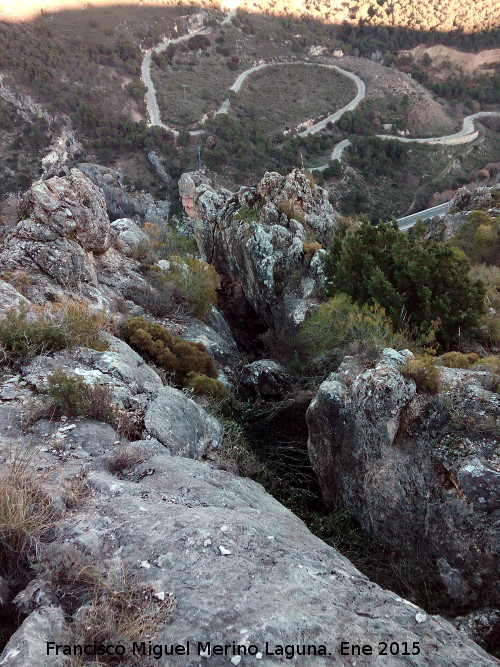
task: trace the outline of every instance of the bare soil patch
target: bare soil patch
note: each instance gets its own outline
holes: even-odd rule
[[[478,53],[473,53],[462,51],[443,45],[437,45],[429,47],[423,44],[404,53],[412,55],[415,60],[421,60],[426,53],[431,58],[433,66],[438,66],[446,61],[468,73],[472,73],[479,69],[483,71],[495,68],[487,65],[498,65],[500,62],[500,49],[491,49],[482,51]]]

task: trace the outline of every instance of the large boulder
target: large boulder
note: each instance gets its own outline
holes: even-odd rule
[[[491,380],[485,372],[442,368],[441,391],[436,397],[417,393],[414,381],[405,379],[398,369],[408,356],[387,349],[374,367],[365,368],[355,359],[349,359],[321,385],[307,413],[310,459],[318,477],[325,501],[329,504],[340,502],[353,512],[365,529],[414,554],[429,564],[433,578],[440,583],[451,602],[463,608],[498,603],[498,590],[493,583],[497,580],[500,551],[499,530],[500,506],[499,487],[500,473],[495,453],[498,443],[497,427],[500,411],[498,395],[491,392]]]
[[[243,367],[240,380],[242,385],[252,393],[262,398],[279,399],[283,397],[291,388],[293,379],[288,371],[282,366],[273,360],[267,359],[263,359],[252,362]]]
[[[71,375],[75,374],[83,378],[88,385],[106,385],[111,388],[114,400],[122,407],[129,409],[145,409],[147,402],[163,385],[159,376],[127,343],[106,333],[105,337],[109,348],[103,352],[81,347],[65,350],[48,355],[41,355],[25,361],[21,369],[24,380],[41,392],[46,388],[48,375],[56,370],[61,370]]]
[[[8,274],[24,272],[26,280],[25,293],[28,298],[36,303],[48,301],[63,301],[68,295],[68,289],[75,295],[83,297],[104,310],[115,311],[117,302],[123,302],[124,295],[130,287],[150,289],[138,270],[138,262],[125,256],[119,249],[120,242],[110,224],[102,191],[77,169],[72,169],[69,175],[35,182],[24,196],[19,209],[19,222],[7,236],[0,257],[0,269]]]
[[[132,220],[128,218],[121,218],[111,222],[111,228],[117,232],[119,240],[123,245],[122,250],[132,253],[136,251],[142,243],[143,244],[148,243],[149,239],[148,235]]]
[[[148,405],[144,420],[146,432],[165,446],[171,454],[196,459],[212,459],[216,457],[221,445],[223,430],[221,425],[217,419],[209,414],[193,400],[189,398],[182,392],[172,387],[164,387],[157,392],[153,401]]]
[[[319,296],[322,292],[324,280],[321,257],[324,252],[321,247],[331,238],[336,222],[336,217],[325,190],[318,187],[298,170],[294,169],[286,178],[276,173],[267,173],[256,188],[241,188],[235,195],[226,190],[214,190],[207,178],[195,172],[183,175],[179,182],[179,191],[186,211],[194,220],[195,234],[199,248],[206,260],[214,264],[218,272],[228,277],[234,283],[241,284],[247,300],[268,326],[283,329],[295,329],[315,307]]]
[[[27,667],[35,664],[40,667],[63,667],[68,662],[61,656],[47,655],[47,642],[54,642],[58,644],[65,644],[71,635],[70,627],[67,623],[62,608],[55,606],[47,606],[33,611],[11,638],[0,657],[0,665],[7,667]]]

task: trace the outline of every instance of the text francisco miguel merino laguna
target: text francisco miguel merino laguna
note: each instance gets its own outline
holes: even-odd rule
[[[288,645],[270,645],[268,641],[262,648],[254,644],[217,644],[210,642],[192,642],[188,641],[182,644],[157,644],[144,641],[140,642],[133,642],[128,646],[120,644],[59,644],[55,642],[46,642],[46,655],[85,656],[97,656],[112,655],[117,656],[130,655],[150,657],[160,659],[165,656],[195,655],[208,657],[210,655],[224,655],[228,656],[249,655],[259,658],[266,656],[281,656],[290,659],[298,655],[314,655],[323,656],[331,654],[324,645],[306,645],[302,644]]]

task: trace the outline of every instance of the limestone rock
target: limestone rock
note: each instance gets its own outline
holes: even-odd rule
[[[428,616],[412,604],[368,581],[343,556],[310,533],[304,524],[254,482],[215,469],[205,463],[145,450],[144,461],[137,466],[137,475],[133,480],[118,478],[105,469],[105,458],[97,455],[89,461],[88,479],[93,489],[83,504],[57,522],[65,543],[84,551],[104,568],[123,567],[135,573],[144,589],[175,594],[177,606],[154,640],[158,644],[186,644],[196,647],[198,642],[254,644],[264,653],[267,641],[271,651],[276,645],[323,644],[332,656],[296,657],[296,663],[326,667],[334,664],[351,666],[353,657],[339,655],[340,640],[374,645],[386,640],[418,642],[421,652],[411,658],[414,667],[490,667],[498,662],[438,616]],[[31,614],[0,656],[0,663],[21,667],[58,664],[46,661],[38,643],[49,638],[60,643],[80,643],[82,638],[73,636],[65,627],[59,607],[44,607]],[[70,465],[49,452],[41,452],[38,461],[46,478],[60,479],[61,467]],[[190,656],[169,656],[168,665],[198,667],[201,658],[192,651]],[[267,667],[282,663],[282,656],[264,654],[258,664]],[[230,664],[232,656],[211,655],[210,664],[219,667]],[[394,667],[401,664],[401,656],[387,655],[383,666]]]
[[[112,388],[114,399],[125,408],[139,409],[145,407],[148,398],[164,385],[159,376],[126,342],[107,334],[108,348],[104,353],[86,348],[77,348],[57,352],[49,356],[42,355],[26,361],[21,370],[24,380],[42,392],[47,384],[47,375],[57,369],[80,376],[89,384],[107,385]]]
[[[272,360],[267,359],[263,359],[250,363],[243,367],[240,380],[243,386],[250,390],[255,394],[263,398],[278,399],[283,397],[286,392],[290,390],[292,383],[292,378],[290,374],[283,366]]]
[[[57,657],[53,655],[47,657],[46,642],[53,641],[59,644],[71,643],[71,632],[65,620],[61,607],[51,606],[41,608],[30,614],[11,638],[0,656],[0,665],[7,667],[27,667],[33,665],[41,667],[64,667],[66,660],[61,656]]]
[[[163,183],[168,185],[171,183],[172,179],[166,170],[158,154],[154,151],[150,151],[148,154],[148,159],[154,168],[157,174]]]
[[[419,556],[428,563],[435,580],[441,583],[450,599],[464,605],[498,604],[498,593],[493,583],[497,578],[500,552],[498,526],[500,507],[498,492],[499,468],[494,454],[499,438],[487,425],[497,423],[500,416],[499,396],[488,391],[487,374],[477,371],[443,368],[440,394],[436,398],[416,393],[414,381],[405,379],[398,370],[398,356],[403,363],[406,353],[385,350],[375,367],[365,369],[353,359],[347,361],[321,385],[307,413],[310,458],[327,503],[342,502],[354,513],[364,528]],[[460,427],[462,419],[468,428]]]
[[[132,220],[128,218],[121,218],[111,222],[111,228],[117,232],[119,240],[132,251],[136,251],[141,243],[148,243],[149,238],[145,232]]]
[[[150,193],[133,192],[127,187],[123,176],[119,171],[91,163],[78,163],[78,169],[84,174],[97,186],[103,191],[108,214],[111,220],[122,218],[130,218],[142,222],[147,221],[163,225],[168,219],[170,208],[170,202],[166,200],[156,200]]]
[[[214,264],[218,272],[228,277],[232,282],[241,284],[247,300],[264,321],[270,326],[283,329],[295,329],[316,306],[317,299],[323,290],[322,250],[313,246],[311,254],[305,251],[306,244],[313,240],[323,244],[332,236],[336,221],[336,216],[324,190],[311,184],[307,177],[295,169],[287,177],[268,172],[256,188],[241,188],[235,195],[225,190],[214,190],[207,178],[195,172],[182,175],[179,184],[179,192],[186,211],[194,220],[195,234],[199,248],[206,260]]]
[[[157,392],[156,397],[148,406],[144,420],[147,433],[162,443],[173,455],[186,457],[195,459],[214,458],[220,447],[222,436],[222,427],[216,418],[211,416],[194,401],[177,389],[170,387],[163,387]]]
[[[21,271],[27,275],[26,296],[35,303],[66,300],[70,291],[77,297],[83,297],[101,309],[109,311],[117,310],[116,303],[123,300],[123,296],[132,285],[136,288],[151,289],[138,271],[139,263],[127,257],[114,246],[119,242],[115,231],[111,228],[102,191],[79,171],[74,168],[67,177],[56,177],[34,183],[25,196],[20,209],[21,218],[14,229],[7,235],[3,249],[0,253],[0,269],[8,273]]]
[[[7,311],[12,308],[16,308],[19,306],[23,305],[29,308],[30,302],[21,294],[16,290],[14,286],[7,282],[0,279],[0,316],[4,316]]]

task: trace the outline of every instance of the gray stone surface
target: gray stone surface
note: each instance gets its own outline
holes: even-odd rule
[[[136,575],[144,589],[175,594],[177,605],[167,623],[154,637],[154,644],[181,644],[203,642],[255,645],[264,653],[260,658],[243,656],[240,665],[284,665],[285,657],[265,654],[266,642],[272,651],[278,645],[324,644],[329,655],[313,657],[298,656],[291,664],[325,667],[371,664],[395,667],[403,663],[400,655],[362,659],[339,655],[340,640],[377,646],[379,641],[418,642],[421,652],[408,663],[416,667],[488,667],[499,663],[441,618],[425,614],[415,606],[373,584],[336,551],[311,534],[303,523],[263,490],[260,485],[194,460],[148,451],[146,441],[144,461],[138,464],[135,479],[118,478],[107,471],[105,453],[88,461],[88,480],[92,490],[83,503],[58,520],[58,529],[65,543],[78,547],[105,569],[124,566]],[[39,645],[48,636],[61,643],[82,641],[65,629],[61,611],[56,607],[34,610],[0,656],[0,664],[18,667],[59,664],[53,660],[47,661]],[[78,464],[79,450],[75,450],[73,458],[64,463],[52,452],[41,452],[37,464],[44,471],[45,481],[60,480],[61,470]],[[164,657],[156,663],[165,666],[198,667],[205,662],[193,648],[190,656]],[[232,652],[228,656],[212,655],[208,664],[218,667],[234,664]],[[51,597],[48,589],[43,598]]]
[[[147,243],[150,239],[144,231],[132,220],[128,218],[120,218],[112,222],[110,226],[117,232],[119,240],[123,243],[124,246],[132,251],[137,250],[141,243]]]
[[[111,228],[102,191],[77,169],[72,169],[70,175],[35,182],[25,195],[21,207],[21,218],[13,230],[7,235],[0,256],[0,271],[23,271],[27,277],[26,296],[32,301],[40,304],[49,301],[62,301],[70,296],[83,297],[103,310],[117,311],[116,302],[123,301],[123,291],[132,286],[139,288],[146,286],[146,281],[138,272],[139,264],[119,251],[116,246],[118,240],[115,231]]]
[[[440,393],[436,398],[417,393],[413,380],[406,380],[397,369],[397,353],[385,350],[376,367],[363,370],[353,358],[347,361],[321,385],[307,413],[310,458],[319,480],[326,503],[340,502],[353,512],[364,528],[428,562],[429,571],[444,587],[451,601],[476,606],[498,603],[498,569],[500,561],[500,507],[498,491],[499,470],[496,452],[499,442],[496,428],[500,415],[500,397],[484,388],[488,383],[485,373],[458,369],[441,369],[442,377]]]
[[[163,384],[158,374],[125,342],[107,334],[109,346],[106,351],[100,352],[86,348],[76,348],[55,353],[51,355],[42,355],[26,361],[21,370],[24,380],[42,392],[47,384],[47,375],[57,369],[80,376],[88,383],[111,386],[115,401],[127,408],[144,408],[148,400]]]
[[[312,186],[307,178],[296,168],[287,177],[267,172],[256,188],[241,188],[235,195],[225,190],[214,190],[208,180],[197,172],[184,174],[179,181],[179,192],[187,214],[193,218],[197,243],[206,260],[214,264],[218,271],[241,285],[248,301],[259,315],[268,325],[282,329],[295,329],[314,308],[323,289],[322,249],[314,250],[311,254],[304,251],[304,245],[314,240],[322,244],[332,237],[337,218],[324,189]]]
[[[170,208],[170,202],[166,200],[155,200],[151,194],[134,191],[128,188],[122,175],[119,171],[91,163],[79,163],[78,168],[96,185],[102,190],[106,202],[106,206],[109,217],[113,220],[120,218],[132,218],[141,222],[150,222],[164,225],[168,219]]]
[[[290,390],[293,380],[289,372],[282,366],[273,360],[267,359],[263,359],[250,363],[243,367],[240,380],[243,386],[258,396],[265,398],[277,399],[282,397]]]
[[[21,305],[23,305],[29,308],[30,302],[9,283],[0,279],[0,316],[4,316],[9,309],[16,308]]]
[[[219,422],[196,403],[182,392],[172,387],[164,387],[157,392],[155,399],[148,404],[144,420],[147,433],[162,443],[174,455],[196,459],[215,458],[220,447],[222,436],[222,427]]]
[[[46,641],[53,641],[60,644],[66,643],[71,636],[68,626],[65,620],[63,612],[60,607],[50,606],[52,607],[43,607],[31,613],[12,637],[0,656],[0,666],[5,667],[31,667],[35,665],[39,667],[64,667],[67,663],[63,657],[47,656]]]

